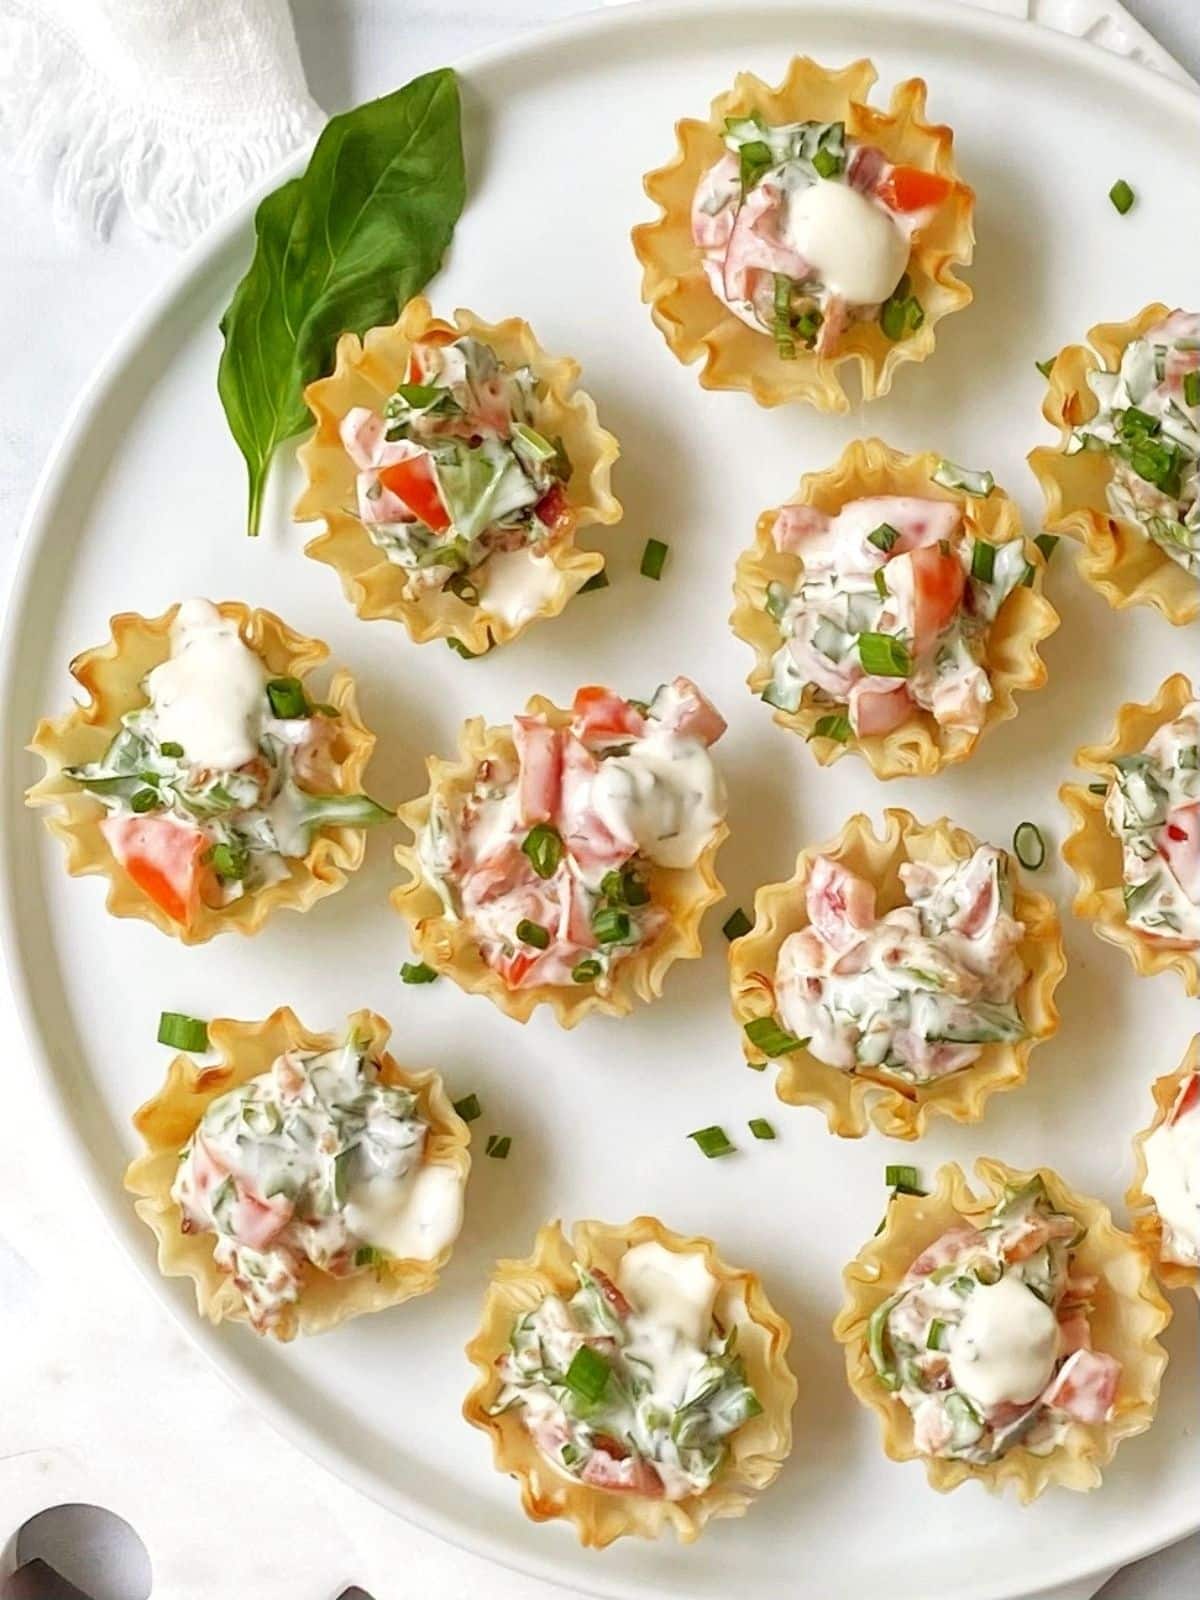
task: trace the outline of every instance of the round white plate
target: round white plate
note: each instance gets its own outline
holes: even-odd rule
[[[727,630],[732,566],[758,515],[861,431],[993,470],[1035,520],[1038,507],[1024,452],[1046,436],[1034,359],[1153,298],[1195,303],[1200,109],[1188,93],[1104,53],[957,7],[810,3],[610,11],[476,59],[463,70],[472,192],[435,302],[529,317],[548,348],[578,355],[603,420],[624,442],[618,482],[626,519],[604,542],[614,583],[480,663],[352,616],[329,570],[305,559],[285,511],[296,481],[284,450],[263,537],[243,538],[243,472],[216,400],[217,320],[251,252],[246,213],[220,232],[124,339],[70,420],[32,513],[9,621],[4,679],[3,873],[8,953],[33,1052],[96,1202],[155,1283],[151,1235],[134,1219],[119,1182],[134,1145],[128,1114],[158,1085],[169,1055],[153,1039],[160,1009],[256,1018],[285,1001],[323,1029],[365,1004],[392,1017],[400,1059],[442,1068],[456,1096],[474,1089],[484,1103],[465,1234],[436,1294],[288,1350],[196,1322],[189,1283],[161,1282],[161,1296],[221,1368],[306,1448],[390,1507],[480,1552],[603,1595],[803,1593],[826,1600],[904,1592],[932,1600],[991,1600],[1114,1566],[1200,1523],[1194,1300],[1180,1300],[1158,1423],[1123,1449],[1099,1494],[1052,1493],[1026,1511],[969,1486],[944,1499],[880,1453],[876,1423],[849,1394],[828,1325],[840,1302],[839,1268],[878,1221],[887,1160],[1047,1162],[1120,1208],[1134,1131],[1150,1117],[1149,1080],[1178,1063],[1196,1016],[1172,978],[1137,980],[1123,957],[1069,919],[1062,1033],[1035,1053],[1029,1086],[991,1101],[982,1127],[939,1129],[920,1145],[831,1139],[819,1115],[775,1103],[771,1078],[746,1071],[727,1006],[721,921],[761,883],[789,874],[798,847],[833,835],[851,811],[901,803],[1005,843],[1026,816],[1061,837],[1056,791],[1077,744],[1104,734],[1120,698],[1149,696],[1167,672],[1195,664],[1196,635],[1146,613],[1115,615],[1076,579],[1065,547],[1054,560],[1049,589],[1065,620],[1047,650],[1051,681],[961,769],[935,781],[880,785],[857,760],[823,772],[743,686],[749,653]],[[708,919],[706,957],[671,974],[664,1001],[624,1021],[593,1019],[568,1036],[543,1015],[523,1029],[448,983],[411,990],[397,981],[406,941],[386,898],[395,876],[385,832],[348,888],[304,917],[280,915],[252,945],[231,936],[194,951],[103,912],[103,881],[67,879],[58,846],[20,804],[34,765],[20,751],[37,717],[68,700],[67,660],[105,637],[112,612],[154,613],[191,592],[261,603],[329,642],[359,678],[366,717],[381,737],[369,787],[396,802],[422,789],[425,754],[450,751],[464,715],[506,719],[537,689],[563,701],[581,681],[608,681],[637,696],[679,671],[694,674],[731,719],[719,752],[730,782],[733,835],[719,865],[731,899]],[[639,178],[671,154],[675,117],[700,114],[741,67],[775,80],[798,49],[834,65],[870,52],[884,85],[921,72],[979,198],[975,306],[942,324],[935,360],[900,372],[893,397],[842,420],[797,407],[766,413],[741,394],[709,394],[669,355],[644,309],[627,230],[650,213]],[[715,1525],[695,1549],[625,1542],[603,1554],[581,1553],[566,1526],[532,1526],[458,1409],[470,1375],[462,1354],[492,1260],[525,1251],[546,1216],[624,1218],[641,1210],[716,1238],[728,1260],[756,1267],[795,1330],[796,1448],[781,1479],[742,1522]],[[743,1153],[707,1163],[685,1134],[721,1121]],[[636,573],[647,535],[672,545],[661,584]],[[1137,208],[1121,219],[1106,197],[1119,175],[1138,190]],[[774,1119],[778,1142],[754,1143],[745,1125],[757,1113]],[[513,1136],[506,1164],[482,1156],[487,1131]],[[1066,874],[1048,869],[1039,881],[1067,897]]]

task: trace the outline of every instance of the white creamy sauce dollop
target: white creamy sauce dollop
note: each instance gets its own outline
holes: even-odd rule
[[[653,1240],[631,1248],[620,1262],[616,1282],[634,1310],[628,1324],[630,1338],[626,1347],[630,1359],[644,1363],[652,1376],[653,1392],[674,1408],[681,1403],[689,1383],[707,1359],[705,1351],[712,1329],[713,1308],[718,1286],[700,1253],[674,1253]]]
[[[460,1231],[463,1217],[463,1184],[456,1169],[445,1165],[423,1164],[400,1178],[376,1176],[351,1186],[344,1214],[348,1229],[367,1243],[399,1259],[431,1260],[454,1241]]]
[[[243,766],[256,756],[265,707],[264,690],[266,675],[262,661],[241,640],[236,622],[223,618],[215,606],[202,598],[183,601],[171,628],[169,658],[149,672],[145,685],[154,711],[155,732],[159,742],[178,742],[192,766],[230,772]]]
[[[1154,1202],[1163,1228],[1163,1257],[1187,1265],[1200,1264],[1200,1108],[1194,1107],[1174,1121],[1166,1121],[1149,1135],[1144,1146],[1147,1174],[1142,1187]],[[1191,1085],[1190,1079],[1184,1083],[1176,1102],[1176,1107]]]
[[[482,581],[480,606],[483,611],[514,627],[536,615],[555,594],[561,581],[560,570],[549,557],[535,555],[528,547],[512,551],[491,553],[481,571]]]
[[[1042,1393],[1054,1370],[1058,1351],[1059,1331],[1055,1312],[1014,1275],[1007,1273],[993,1285],[978,1283],[968,1298],[965,1313],[955,1333],[949,1356],[950,1373],[957,1388],[986,1408],[1003,1404],[1028,1405]]]
[[[844,182],[818,179],[813,185],[790,192],[786,214],[786,236],[799,255],[812,265],[816,274],[829,289],[852,305],[871,305],[884,301],[895,289],[907,265],[911,243],[886,210]]]

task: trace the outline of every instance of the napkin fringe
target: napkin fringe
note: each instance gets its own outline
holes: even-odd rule
[[[324,119],[315,104],[280,104],[250,137],[231,137],[227,127],[194,125],[111,99],[114,91],[73,44],[29,17],[0,10],[0,147],[19,171],[47,184],[58,218],[80,224],[102,238],[109,234],[121,200],[139,229],[179,246],[190,243],[318,131]]]

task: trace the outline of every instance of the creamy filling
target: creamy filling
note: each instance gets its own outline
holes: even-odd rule
[[[569,727],[555,730],[544,718],[519,717],[514,724],[515,762],[485,761],[468,796],[456,804],[437,794],[417,845],[422,872],[437,890],[447,914],[467,922],[483,958],[514,988],[536,984],[591,984],[606,993],[618,964],[659,937],[670,915],[656,895],[655,870],[687,870],[699,860],[725,816],[726,788],[708,749],[724,730],[724,722],[689,679],[662,687],[648,706],[635,705],[604,689],[580,690]]]
[[[568,1301],[553,1295],[518,1320],[498,1369],[502,1382],[496,1413],[515,1409],[544,1457],[559,1471],[594,1488],[676,1500],[706,1492],[727,1458],[730,1436],[761,1409],[736,1352],[737,1323],[746,1315],[740,1302],[727,1309],[732,1325],[721,1327],[714,1312],[719,1286],[700,1253],[677,1253],[651,1241],[631,1248],[620,1260],[615,1283],[601,1272],[575,1264],[580,1288]]]
[[[1093,371],[1087,380],[1100,405],[1096,416],[1075,428],[1068,444],[1068,454],[1082,449],[1104,451],[1112,458],[1112,475],[1106,491],[1109,510],[1134,524],[1190,575],[1200,578],[1200,313],[1176,310],[1125,348],[1117,372]]]
[[[1182,1083],[1168,1117],[1147,1137],[1143,1149],[1147,1172],[1142,1186],[1154,1203],[1162,1226],[1162,1259],[1185,1265],[1200,1265],[1200,1076],[1193,1074]]]
[[[1140,753],[1117,757],[1105,801],[1107,823],[1121,845],[1124,901],[1128,925],[1151,939],[1189,949],[1200,944],[1200,702],[1192,702],[1171,722],[1159,728]]]
[[[214,1233],[214,1261],[233,1279],[256,1329],[269,1330],[302,1294],[309,1266],[338,1279],[376,1268],[389,1259],[432,1260],[456,1238],[462,1222],[462,1181],[455,1169],[426,1160],[428,1129],[411,1091],[381,1082],[377,1065],[353,1036],[342,1047],[324,1052],[291,1051],[275,1060],[270,1070],[213,1101],[183,1150],[171,1195],[180,1208],[182,1231]]]
[[[939,726],[979,733],[993,697],[987,659],[989,630],[1006,598],[1030,573],[1020,537],[995,546],[972,533],[960,502],[881,495],[848,502],[833,516],[801,503],[782,508],[772,533],[777,548],[803,563],[796,589],[772,583],[765,604],[782,637],[763,698],[781,710],[796,711],[804,701],[830,709],[826,735],[841,739],[886,733],[908,721],[917,709],[929,712]]]
[[[868,1349],[879,1378],[912,1412],[915,1445],[922,1454],[957,1458],[980,1464],[998,1459],[1016,1444],[1041,1455],[1056,1447],[1072,1423],[1100,1423],[1110,1418],[1122,1367],[1114,1357],[1091,1349],[1090,1315],[1097,1279],[1075,1271],[1074,1254],[1084,1232],[1075,1217],[1054,1211],[1039,1178],[1009,1193],[982,1227],[956,1226],[936,1240],[916,1259],[894,1294],[880,1304],[868,1325]]]
[[[1014,916],[1005,855],[991,846],[981,846],[966,860],[941,867],[908,861],[899,870],[910,903],[877,916],[874,887],[827,856],[816,859],[805,891],[809,926],[787,936],[780,948],[774,985],[777,1012],[790,1036],[806,1041],[809,1053],[843,1071],[881,1073],[923,1084],[971,1066],[987,1043],[1012,1042],[1027,1033],[1015,998],[1027,974],[1018,951],[1026,929]]]

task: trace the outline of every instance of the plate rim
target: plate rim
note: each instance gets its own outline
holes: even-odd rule
[[[513,1551],[503,1536],[474,1530],[395,1485],[385,1486],[337,1445],[329,1442],[307,1415],[286,1405],[254,1378],[250,1367],[227,1351],[218,1329],[201,1320],[189,1300],[147,1262],[142,1229],[120,1185],[113,1186],[71,1105],[71,1095],[40,1028],[28,953],[23,945],[10,863],[20,842],[24,787],[15,770],[26,732],[11,725],[11,686],[17,667],[18,619],[39,575],[53,529],[51,513],[71,466],[71,443],[78,429],[87,428],[156,328],[194,280],[250,225],[261,198],[303,168],[312,147],[307,141],[186,252],[144,303],[132,312],[65,413],[21,519],[0,631],[0,946],[16,1021],[26,1046],[27,1073],[71,1157],[71,1167],[136,1275],[191,1343],[257,1414],[312,1460],[376,1504],[469,1555],[598,1600],[658,1600],[666,1591],[652,1580],[578,1573],[586,1554],[575,1544],[537,1555]],[[619,0],[470,52],[451,63],[462,78],[536,59],[546,47],[633,32],[648,21],[663,29],[699,16],[755,12],[766,16],[816,14],[849,21],[865,32],[873,19],[926,25],[940,20],[948,30],[985,48],[989,40],[1015,42],[1073,68],[1173,101],[1178,112],[1200,124],[1200,94],[1142,63],[1026,18],[979,9],[959,0]],[[1081,1567],[1069,1561],[1036,1593],[1047,1596],[1061,1585],[1103,1579],[1113,1571],[1200,1531],[1200,1507],[1166,1536],[1126,1541],[1117,1554]],[[1016,1600],[1021,1593],[1001,1579],[971,1590],[970,1600]]]

